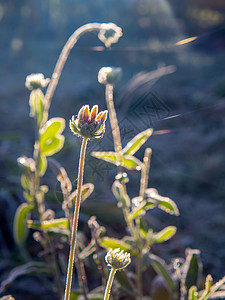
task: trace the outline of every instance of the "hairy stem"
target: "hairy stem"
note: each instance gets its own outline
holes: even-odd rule
[[[150,148],[146,148],[143,160],[143,165],[141,173],[140,190],[140,196],[144,197],[145,189],[147,189],[148,185],[149,172],[150,166],[151,157],[152,151]]]
[[[98,31],[102,28],[100,23],[90,23],[83,26],[82,26],[75,31],[74,32],[67,41],[63,48],[55,66],[49,85],[46,92],[45,98],[46,104],[45,102],[44,122],[46,122],[48,118],[48,111],[51,104],[51,100],[54,94],[56,88],[63,69],[68,57],[71,50],[73,48],[80,37],[82,35],[87,32],[94,31]]]
[[[76,245],[74,259],[75,265],[77,272],[79,284],[80,287],[83,291],[84,296],[85,300],[89,299],[88,298],[88,292],[87,279],[84,265],[83,261],[79,259],[79,248],[77,244]],[[70,210],[68,206],[68,204],[70,193],[70,192],[65,184],[61,184],[61,188],[63,193],[63,209],[65,213],[65,215],[69,222],[70,234],[72,231],[73,219],[71,215]]]
[[[122,148],[121,142],[120,131],[117,118],[113,100],[113,85],[109,84],[106,84],[105,94],[106,98],[107,107],[109,114],[110,121],[112,132],[114,143],[115,152],[119,152]]]
[[[109,277],[107,283],[104,296],[104,300],[108,300],[109,298],[111,289],[115,274],[116,274],[116,269],[112,267],[112,269],[110,271]]]
[[[39,170],[40,164],[40,127],[37,116],[36,118],[35,116],[35,132],[34,157],[35,164],[34,183],[34,196],[36,200],[36,203],[40,221],[41,222],[43,221],[43,217],[45,212],[45,207],[43,193],[40,192],[40,174]],[[51,257],[50,259],[47,259],[48,262],[53,275],[60,298],[61,298],[62,294],[63,294],[60,279],[60,275],[58,267],[56,254],[53,246],[47,234],[48,233],[44,233],[44,240],[43,242],[44,250],[48,250],[48,248],[50,249]]]
[[[77,192],[77,199],[76,199],[74,215],[72,228],[72,232],[70,246],[70,251],[68,265],[66,282],[66,286],[65,291],[64,300],[69,300],[71,287],[73,272],[74,257],[76,244],[76,237],[78,225],[79,212],[80,208],[81,196],[82,187],[83,179],[84,166],[86,149],[87,144],[88,140],[87,138],[83,138],[80,154],[79,167],[78,177]]]

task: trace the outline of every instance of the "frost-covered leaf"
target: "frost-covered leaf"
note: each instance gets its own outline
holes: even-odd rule
[[[81,197],[81,202],[85,201],[91,194],[92,193],[94,189],[94,185],[91,183],[87,183],[82,186]],[[68,201],[73,203],[73,205],[76,201],[77,195],[77,190],[75,190],[70,196]]]
[[[146,190],[145,191],[147,198],[147,202],[151,203],[153,202],[154,204],[155,202],[158,207],[159,208],[170,214],[178,216],[179,215],[179,211],[175,202],[169,198],[168,197],[164,197],[159,195],[157,190],[152,188],[150,188]]]
[[[146,130],[142,132],[141,132],[132,139],[121,152],[126,155],[132,155],[137,152],[140,148],[152,134],[154,129],[150,128]]]
[[[60,151],[64,144],[64,136],[62,135],[61,134],[65,128],[65,120],[62,118],[52,118],[45,124],[41,130],[40,135],[40,151],[42,155],[46,156],[50,156]]]
[[[152,254],[149,254],[150,261],[152,266],[157,273],[163,278],[166,285],[171,293],[172,295],[175,290],[176,288],[176,284],[171,275],[169,271],[169,269],[164,260],[157,256]]]
[[[120,249],[130,253],[132,254],[130,255],[134,254],[134,251],[132,251],[131,245],[122,241],[118,239],[107,237],[105,237],[101,240],[100,245],[104,248],[109,249],[113,249],[120,248]]]
[[[123,185],[117,180],[113,183],[112,190],[114,195],[117,199],[119,202],[120,203],[121,203],[123,207],[129,207],[130,205],[130,199]]]
[[[154,233],[152,236],[152,243],[160,243],[164,242],[168,240],[173,236],[175,235],[177,228],[174,226],[169,226],[165,228],[164,229],[157,233]]]
[[[29,211],[33,209],[34,208],[33,205],[30,205],[26,203],[23,203],[17,208],[16,213],[14,219],[14,238],[17,244],[22,244],[25,240],[27,236],[27,231],[28,233],[26,221],[27,220]]]
[[[39,175],[42,176],[45,174],[47,167],[47,160],[45,155],[40,155],[39,170]]]
[[[58,218],[60,219],[46,220],[41,222],[30,220],[27,221],[28,227],[30,228],[47,231],[52,228],[57,227],[62,227],[68,229],[69,227],[69,222],[67,218]]]
[[[43,92],[39,89],[36,89],[31,92],[29,101],[30,109],[30,116],[32,117],[36,117],[39,125],[40,125],[43,120],[44,108],[44,96]]]

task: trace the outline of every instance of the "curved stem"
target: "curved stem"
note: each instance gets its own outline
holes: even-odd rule
[[[84,166],[86,149],[87,144],[88,140],[87,138],[83,138],[80,154],[79,167],[78,179],[77,190],[77,196],[74,213],[73,223],[72,228],[72,232],[70,246],[70,251],[68,265],[67,273],[66,286],[65,291],[64,300],[69,300],[71,287],[73,272],[74,258],[76,242],[76,236],[78,225],[79,212],[80,208],[81,196],[82,187],[83,179]]]
[[[116,269],[114,268],[113,267],[110,271],[109,277],[107,283],[104,296],[104,300],[108,300],[109,298],[112,285],[114,277],[116,273]]]
[[[94,31],[98,31],[102,28],[100,23],[89,23],[85,25],[78,28],[70,37],[64,46],[55,66],[51,79],[46,92],[45,99],[46,102],[45,105],[44,119],[43,123],[47,122],[48,116],[48,112],[51,102],[51,100],[54,94],[56,88],[63,69],[68,57],[71,50],[74,46],[80,37],[82,35],[87,32]]]

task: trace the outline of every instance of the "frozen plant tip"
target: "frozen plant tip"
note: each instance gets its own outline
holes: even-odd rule
[[[112,84],[112,85],[116,83],[121,77],[122,73],[122,69],[119,67],[104,67],[100,69],[98,75],[98,79],[99,83],[104,84]]]
[[[48,84],[50,80],[51,79],[47,78],[45,79],[43,74],[41,73],[34,73],[36,74],[31,74],[26,77],[25,86],[30,90],[40,89],[45,88]]]
[[[113,43],[117,43],[119,39],[123,34],[122,33],[122,29],[113,23],[103,23],[102,25],[101,23],[101,28],[99,32],[98,37],[105,45],[108,49]]]
[[[78,114],[78,116],[73,116],[71,121],[70,119],[70,128],[73,133],[89,139],[92,138],[101,138],[103,135],[105,131],[105,122],[107,118],[107,111],[103,111],[98,113],[98,106],[94,105],[91,111],[91,113],[88,105],[84,105],[80,110]]]
[[[105,257],[106,262],[108,266],[117,270],[121,270],[125,268],[129,265],[131,261],[130,257],[130,253],[126,252],[125,252],[119,248],[118,248],[113,250],[114,249],[109,250],[106,256]]]
[[[130,253],[125,252],[119,248],[118,248],[113,250],[114,249],[109,250],[105,258],[107,265],[111,268],[109,276],[105,290],[104,296],[104,300],[109,300],[111,290],[114,277],[117,271],[125,268],[129,265],[131,261],[130,257]]]

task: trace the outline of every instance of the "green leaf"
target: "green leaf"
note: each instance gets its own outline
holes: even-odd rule
[[[176,215],[177,216],[179,215],[179,211],[175,202],[169,198],[168,197],[164,197],[159,195],[157,190],[152,188],[150,188],[145,191],[148,198],[147,201],[151,203],[156,203],[158,207],[159,208],[172,215]]]
[[[113,183],[112,190],[114,195],[117,199],[119,202],[120,203],[121,203],[123,207],[129,207],[130,205],[130,199],[126,192],[126,191],[123,185],[117,180]]]
[[[65,138],[61,134],[65,128],[65,120],[62,118],[52,118],[44,125],[40,132],[40,150],[41,154],[46,156],[50,156],[61,150],[64,144],[64,140]]]
[[[169,226],[165,228],[164,229],[157,233],[154,233],[152,239],[153,237],[153,243],[160,243],[164,242],[168,240],[173,236],[175,235],[177,228],[174,226]]]
[[[55,236],[54,235],[63,237],[70,238],[70,230],[66,228],[60,226],[58,227],[54,227],[53,229],[53,227],[46,230],[51,237],[51,235]]]
[[[173,279],[170,273],[169,272],[168,267],[164,261],[159,257],[155,255],[151,254],[149,254],[149,259],[150,257],[151,264],[154,269],[158,274],[159,275],[163,278],[166,285],[171,293],[173,294],[173,293],[176,289],[176,284]]]
[[[49,275],[49,269],[44,262],[38,262],[32,261],[22,265],[18,266],[11,270],[6,279],[1,283],[0,292],[2,292],[9,288],[9,287],[18,277],[29,274],[33,273],[34,274],[45,274]]]
[[[17,244],[22,244],[25,240],[27,236],[27,231],[28,233],[26,221],[28,217],[28,212],[34,208],[33,205],[30,205],[26,203],[23,203],[17,208],[16,213],[14,219],[14,238]]]
[[[40,155],[39,168],[39,174],[41,177],[45,174],[47,167],[47,160],[45,155]]]
[[[113,163],[114,164],[118,166],[120,165],[119,161],[118,154],[114,152],[92,152],[91,155],[96,158],[99,159],[101,159],[107,162]]]
[[[32,203],[34,202],[34,198],[28,191],[24,191],[23,194],[24,197],[27,202]]]
[[[64,144],[64,140],[65,140],[64,136],[60,135],[62,136],[55,137],[51,137],[53,138],[47,140],[43,146],[42,144],[41,152],[46,156],[51,156],[56,153],[60,151],[62,148]]]
[[[133,286],[130,280],[126,274],[127,273],[123,270],[119,271],[121,272],[116,272],[116,276],[115,276],[117,280],[121,285],[124,288],[131,292],[134,290]]]
[[[22,174],[21,177],[21,183],[22,187],[26,190],[29,190],[30,188],[30,184],[28,176],[26,174]]]
[[[79,296],[83,294],[80,292],[71,292],[70,295],[69,300],[78,300]]]
[[[121,157],[121,161],[120,165],[125,168],[129,170],[135,170],[140,171],[143,165],[143,163],[135,157],[131,155],[124,155]]]
[[[68,229],[69,229],[69,222],[67,218],[60,218],[58,219],[48,220],[41,222],[41,223],[37,221],[29,220],[27,222],[29,228],[31,228],[46,231],[55,227],[62,227]]]
[[[197,300],[198,299],[198,295],[196,286],[192,286],[189,290],[188,295],[188,300]]]
[[[90,154],[96,158],[101,159],[107,162],[109,162],[117,166],[121,166],[129,170],[141,170],[143,163],[135,157],[131,155],[124,155],[119,153],[111,152],[93,152]]]
[[[145,239],[146,239],[148,232],[148,227],[149,227],[146,221],[142,218],[138,219],[140,220],[140,225],[139,232],[142,238]]]
[[[31,92],[29,101],[30,109],[30,116],[32,117],[36,117],[39,125],[40,125],[43,120],[44,108],[44,95],[40,89],[36,89]]]
[[[206,300],[207,299],[212,299],[210,298],[214,299],[217,291],[219,291],[225,283],[225,276],[217,282],[211,287],[210,292],[207,296]],[[198,300],[202,300],[201,298]]]
[[[92,193],[94,189],[94,185],[91,183],[87,183],[82,186],[81,197],[81,202],[85,201],[91,194]],[[68,201],[73,203],[73,205],[76,201],[77,195],[77,190],[75,190],[70,196]]]
[[[187,291],[193,286],[198,286],[199,285],[202,271],[202,264],[200,260],[200,251],[197,249],[187,249],[186,252],[186,260],[183,267],[184,269],[181,279],[181,288],[183,291]],[[184,299],[188,299],[188,295],[186,294]]]
[[[138,217],[143,216],[146,212],[147,210],[152,209],[156,206],[155,203],[150,202],[142,201],[138,207],[133,209],[129,217],[132,219],[134,219]]]
[[[130,253],[132,256],[134,252],[132,251],[131,246],[129,244],[117,239],[108,237],[104,237],[101,241],[100,244],[102,247],[109,250],[109,249],[113,249],[120,248],[120,249]]]
[[[121,151],[123,153],[121,154],[132,155],[137,152],[140,148],[152,134],[153,133],[153,129],[151,128],[148,129],[142,132],[137,135],[129,142],[128,143],[125,148]]]

